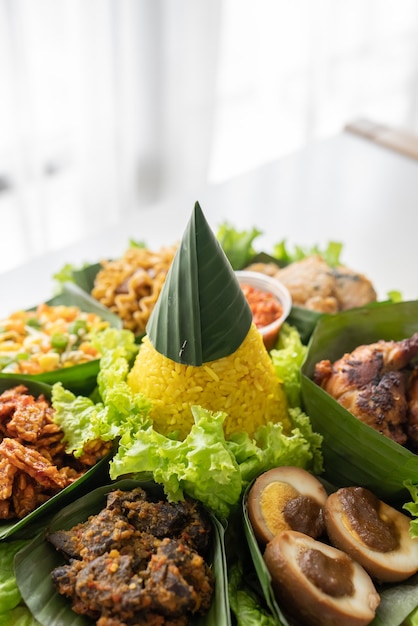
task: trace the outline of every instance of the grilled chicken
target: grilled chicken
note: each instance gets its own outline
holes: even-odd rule
[[[342,358],[333,363],[328,360],[323,360],[316,365],[314,373],[314,381],[337,400],[343,406],[356,417],[376,430],[402,445],[407,443],[409,435],[408,430],[414,431],[418,428],[408,427],[411,411],[408,395],[415,393],[416,403],[415,407],[416,415],[415,421],[418,425],[418,383],[412,388],[410,382],[411,371],[408,366],[418,353],[418,332],[411,337],[398,342],[394,341],[379,341],[372,344],[360,346],[350,353],[346,353]]]
[[[278,279],[287,287],[292,297],[293,304],[323,313],[333,313],[365,305],[376,300],[377,295],[371,282],[367,277],[342,265],[335,268],[329,266],[320,255],[313,255],[299,261],[294,262],[283,268],[279,268],[273,263],[264,264],[258,263],[251,265],[247,269],[265,273]]]
[[[415,367],[408,381],[407,390],[407,394],[409,413],[408,420],[407,433],[412,447],[414,451],[418,451],[418,367]]]

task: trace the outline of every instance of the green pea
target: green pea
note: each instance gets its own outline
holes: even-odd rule
[[[65,335],[61,333],[55,333],[51,338],[51,345],[55,350],[59,351],[63,351],[67,346],[68,341],[68,337]]]
[[[80,335],[81,334],[86,332],[87,330],[87,324],[85,320],[76,320],[70,324],[68,328],[70,334]]]
[[[4,369],[6,366],[13,362],[14,359],[9,357],[4,356],[0,356],[0,370]]]
[[[36,318],[30,318],[26,321],[26,325],[32,328],[39,329],[42,327],[41,322]]]

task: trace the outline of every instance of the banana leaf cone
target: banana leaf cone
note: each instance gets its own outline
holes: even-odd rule
[[[152,416],[155,428],[164,434],[176,432],[182,437],[186,436],[194,422],[191,406],[198,405],[211,411],[222,411],[228,414],[224,427],[226,435],[239,431],[254,433],[258,426],[270,421],[288,422],[286,397],[259,332],[253,322],[251,310],[230,263],[206,220],[198,203],[196,203],[158,300],[151,315],[136,361],[128,376],[128,383],[134,391],[143,393],[153,404]]]
[[[214,234],[211,230],[198,203],[196,203],[192,214],[158,300],[147,326],[147,335],[157,351],[176,362],[195,366],[227,356],[232,353],[241,345],[251,326],[252,314],[245,297],[228,260]]]

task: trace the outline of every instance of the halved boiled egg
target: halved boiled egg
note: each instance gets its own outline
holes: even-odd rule
[[[296,530],[316,538],[320,536],[324,530],[323,515],[322,510],[327,498],[327,493],[321,482],[306,470],[291,466],[285,466],[272,469],[260,475],[255,481],[249,492],[247,502],[248,515],[255,535],[260,544],[264,545],[280,532],[284,530]]]
[[[277,535],[267,544],[264,554],[264,559],[272,579],[272,587],[281,606],[300,623],[309,626],[365,626],[374,619],[376,609],[380,602],[380,598],[369,575],[357,562],[340,550],[296,531],[284,531]]]
[[[382,582],[394,582],[404,580],[418,571],[418,539],[410,537],[410,518],[380,500],[367,489],[360,487],[347,487],[338,490],[330,495],[324,508],[324,517],[326,530],[331,542],[361,564],[371,576]]]

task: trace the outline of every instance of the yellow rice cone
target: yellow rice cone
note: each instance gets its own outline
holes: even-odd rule
[[[252,436],[259,426],[271,422],[282,422],[285,432],[290,426],[286,396],[263,343],[263,339],[253,323],[246,337],[235,352],[228,356],[196,366],[177,363],[157,352],[145,335],[133,367],[128,376],[128,383],[134,392],[141,392],[154,404],[151,414],[156,430],[164,434],[179,430],[181,438],[185,438],[194,422],[190,406],[199,405],[208,410],[226,412],[227,416],[224,426],[225,434],[227,438],[234,432],[246,432]]]

